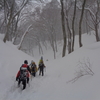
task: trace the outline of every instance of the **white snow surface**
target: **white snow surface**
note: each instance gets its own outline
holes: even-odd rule
[[[59,57],[55,60],[50,60],[48,61],[44,60],[45,65],[46,65],[46,69],[44,71],[44,76],[39,76],[37,71],[37,73],[36,77],[33,77],[32,80],[30,78],[30,84],[27,84],[27,86],[25,90],[21,90],[21,88],[17,86],[17,82],[15,81],[16,75],[21,65],[23,64],[24,60],[28,60],[28,61],[30,65],[31,60],[34,60],[38,66],[39,57],[41,56],[35,58],[28,55],[17,49],[17,46],[12,45],[12,43],[11,42],[3,43],[3,41],[2,41],[4,36],[0,34],[0,100],[100,100],[100,53],[100,42],[96,42],[95,37],[95,36],[91,34],[91,35],[84,34],[82,37],[82,39],[83,47],[79,48],[78,47],[78,36],[76,37],[75,44],[75,51],[72,53],[68,55],[67,53],[66,56],[62,58]],[[94,73],[94,75],[93,76],[89,75],[86,75],[81,77],[75,82],[74,83],[70,82],[68,82],[74,78],[76,74],[75,74],[79,69],[78,62],[81,61],[81,62],[85,60],[87,63],[87,59],[89,59],[89,63],[91,64],[91,68]],[[52,52],[47,51],[46,55],[44,55],[44,58],[44,59],[48,59],[46,57],[52,57],[50,56]],[[61,47],[58,48],[62,48],[62,45]]]

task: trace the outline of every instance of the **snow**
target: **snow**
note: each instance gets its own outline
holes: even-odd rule
[[[40,56],[34,58],[26,54],[21,51],[17,50],[17,46],[12,45],[12,43],[11,42],[3,43],[3,41],[2,41],[4,36],[0,34],[0,77],[0,100],[100,100],[100,77],[99,79],[100,73],[100,42],[96,42],[93,34],[89,35],[85,34],[82,36],[82,39],[83,47],[79,48],[78,45],[78,36],[76,36],[75,43],[75,51],[72,53],[68,55],[68,53],[65,57],[61,58],[59,57],[55,60],[50,60],[48,61],[44,60],[46,67],[46,68],[44,71],[44,76],[39,76],[37,72],[37,74],[35,78],[30,79],[30,83],[31,84],[27,85],[26,89],[22,91],[21,88],[18,88],[15,79],[17,72],[24,61],[24,60],[28,60],[28,61],[30,65],[31,60],[34,60],[37,65],[40,58]],[[81,77],[76,81],[74,83],[70,82],[68,82],[74,78],[76,74],[75,74],[79,69],[78,63],[79,61],[83,62],[86,61],[86,63],[88,58],[90,65],[91,63],[91,68],[94,73],[94,75],[93,76],[89,75],[84,75],[86,76]],[[50,50],[50,52],[48,51],[44,57],[51,57],[52,53]],[[58,47],[61,48],[63,47]]]

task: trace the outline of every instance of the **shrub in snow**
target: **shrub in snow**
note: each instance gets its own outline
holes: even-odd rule
[[[71,80],[67,82],[72,82],[72,83],[76,81],[83,76],[88,75],[89,75],[93,76],[94,74],[94,72],[93,72],[91,67],[93,66],[91,64],[89,58],[85,60],[85,58],[83,61],[79,61],[77,67],[78,65],[78,70],[76,71],[75,76],[72,80]]]

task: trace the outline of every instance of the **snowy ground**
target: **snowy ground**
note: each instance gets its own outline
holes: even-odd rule
[[[33,59],[38,65],[39,57],[35,57],[38,59],[36,59],[16,49],[16,46],[14,46],[9,42],[8,41],[5,45],[2,41],[3,37],[4,36],[0,35],[0,74],[0,100],[100,100],[100,77],[99,79],[100,73],[100,42],[95,42],[95,39],[93,35],[90,35],[84,34],[82,39],[84,47],[83,45],[83,47],[79,49],[78,46],[78,37],[76,37],[75,50],[74,52],[69,55],[65,55],[67,56],[63,58],[58,57],[58,59],[54,60],[45,61],[46,69],[43,77],[38,75],[38,73],[37,72],[37,76],[31,80],[30,81],[30,85],[27,85],[26,89],[22,91],[21,90],[21,89],[17,87],[17,82],[15,81],[15,77],[17,72],[23,61],[27,59],[29,62],[30,63]],[[88,60],[89,60],[89,64],[91,64],[91,68],[94,73],[94,75],[93,76],[89,75],[86,75],[80,78],[75,82],[74,83],[70,82],[68,82],[76,76],[75,72],[79,70],[78,62],[80,61],[83,62],[85,61],[86,65]],[[44,57],[46,60],[45,56],[46,57],[50,57],[51,53],[48,51]]]

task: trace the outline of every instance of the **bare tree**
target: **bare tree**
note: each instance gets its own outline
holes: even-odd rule
[[[67,33],[68,37],[67,35],[68,45],[68,54],[72,52],[73,50],[74,52],[74,48],[75,36],[75,25],[74,27],[75,23],[76,11],[76,6],[77,0],[73,1],[74,0],[66,0],[66,7],[65,5],[66,14],[65,12],[66,16],[65,14],[66,21],[67,25],[66,23],[67,29]]]
[[[56,5],[57,1],[53,1],[53,0],[51,2],[46,5],[48,6],[46,6],[42,9],[42,13],[40,15],[40,19],[36,20],[36,23],[38,23],[38,27],[39,29],[37,30],[41,32],[38,32],[38,35],[41,35],[41,42],[44,43],[44,40],[49,42],[51,47],[52,47],[52,48],[54,55],[54,59],[56,59],[57,45],[57,36],[59,36],[58,32],[57,34],[58,30],[57,32],[59,24],[57,23],[59,23],[59,19],[58,18],[60,13],[59,12],[58,6]]]
[[[74,47],[75,37],[75,25],[74,27],[75,23],[76,12],[76,8],[77,0],[75,0],[74,6],[74,10],[72,22],[72,32],[73,36],[72,45],[72,51],[74,51]]]
[[[9,3],[5,0],[4,1],[4,3],[5,7],[4,5],[5,11],[4,9],[5,13],[4,12],[5,16],[4,14],[5,18],[6,30],[5,36],[3,40],[5,43],[7,39],[8,41],[9,39],[10,34],[9,36],[10,29],[11,25],[12,27],[13,21],[14,21],[16,16],[19,15],[19,14],[26,4],[27,4],[28,0],[23,0],[23,2],[19,10],[15,13],[14,8],[15,4],[15,0],[12,1],[12,3]]]
[[[77,81],[77,80],[83,76],[88,75],[94,76],[92,75],[94,75],[94,71],[93,73],[91,66],[92,68],[92,65],[89,59],[89,58],[85,59],[83,61],[79,61],[77,66],[78,68],[78,69],[75,74],[75,77],[67,82],[67,83],[72,82],[72,83]]]
[[[65,11],[66,9],[65,14],[66,23],[67,29],[67,33],[66,31],[67,35],[67,39],[68,43],[67,41],[68,45],[67,44],[68,48],[68,54],[72,52],[72,47],[71,49],[72,43],[72,33],[70,25],[71,26],[70,24],[71,20],[71,15],[70,10],[72,6],[72,1],[68,0],[66,0]]]
[[[84,11],[85,6],[86,2],[86,0],[84,0],[82,5],[82,9],[81,16],[79,22],[79,47],[82,47],[82,42],[81,38],[82,30],[82,23]]]
[[[96,0],[94,4],[95,5],[97,5],[93,7],[96,8],[92,11],[91,9],[85,9],[89,11],[92,21],[94,27],[93,27],[89,25],[91,29],[93,29],[95,32],[96,40],[97,42],[100,41],[99,33],[98,33],[100,21],[100,16],[99,18],[100,14],[100,1],[98,0]],[[92,9],[93,9],[93,8],[92,7]]]
[[[64,41],[63,48],[62,57],[64,57],[66,53],[66,48],[67,40],[65,39],[67,39],[65,26],[65,20],[64,7],[64,0],[60,0],[61,6],[61,13],[62,25],[63,37],[63,43]]]
[[[86,13],[86,23],[87,25],[90,29],[95,31],[96,40],[97,42],[100,41],[99,32],[99,30],[100,26],[99,28],[100,20],[100,16],[99,18],[100,14],[100,1],[98,0],[94,0],[96,1],[93,0],[91,1],[87,3],[89,3],[90,4],[90,2],[92,3],[91,4],[93,6],[89,6],[85,7]]]
[[[99,18],[100,14],[99,15],[100,11],[100,1],[98,0],[97,1],[97,6],[96,17],[94,26],[95,26],[96,39],[97,42],[100,41],[100,39],[98,35],[98,29],[100,21],[100,16]]]

